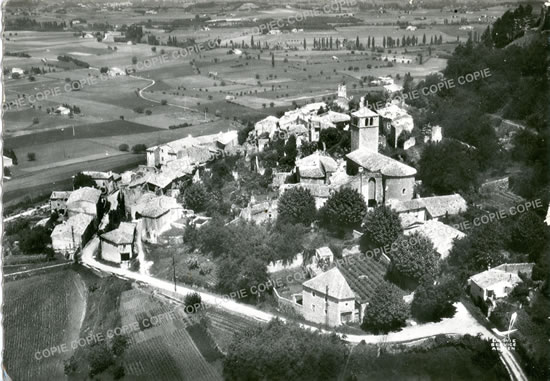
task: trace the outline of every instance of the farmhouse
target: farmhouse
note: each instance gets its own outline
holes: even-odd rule
[[[120,68],[116,67],[113,67],[108,70],[108,75],[111,77],[119,76],[123,76],[126,75],[126,71]]]
[[[76,252],[82,249],[93,235],[94,233],[94,225],[93,223],[94,217],[86,214],[78,214],[71,217],[65,222],[56,226],[51,234],[52,247],[55,252],[63,254],[66,258],[73,259]]]
[[[24,75],[24,70],[19,68],[12,68],[11,71],[12,79],[14,74],[17,76],[21,76]]]
[[[68,199],[72,192],[62,191],[53,191],[49,199],[50,203],[50,209],[52,213],[55,212],[62,214],[64,214],[67,209],[67,203]]]
[[[91,177],[103,194],[110,194],[118,189],[118,183],[120,182],[121,176],[118,174],[111,171],[107,172],[93,171],[82,171],[83,174]]]
[[[56,108],[55,111],[56,114],[65,115],[69,115],[71,112],[72,111],[68,108],[63,106],[60,106]]]
[[[89,187],[82,187],[72,192],[66,202],[67,210],[69,217],[82,213],[89,215],[95,218],[97,214],[97,210],[100,200],[101,195],[101,191],[97,189]]]
[[[177,202],[175,198],[166,196],[156,196],[154,197],[144,197],[135,209],[135,219],[141,219],[142,236],[144,240],[154,243],[156,243],[159,235],[163,232],[170,228],[171,224],[179,219],[183,217],[183,207]]]
[[[100,248],[99,253],[101,258],[107,261],[129,265],[129,262],[137,255],[135,246],[136,238],[136,225],[132,223],[122,222],[117,229],[111,231],[103,234],[100,237]]]
[[[469,278],[468,282],[471,296],[476,300],[488,301],[494,307],[496,299],[502,298],[508,296],[511,292],[522,280],[519,276],[520,271],[530,277],[534,264],[532,263],[517,263],[515,264],[504,264],[477,274]]]
[[[391,200],[412,200],[415,182],[416,169],[391,158],[378,153],[379,127],[379,115],[364,106],[364,100],[360,100],[361,108],[352,114],[351,129],[351,146],[352,152],[346,155],[347,163],[346,170],[348,175],[353,176],[359,175],[361,181],[359,191],[365,198],[369,207],[385,203]]]
[[[330,326],[337,326],[350,322],[362,321],[369,302],[374,294],[376,287],[383,283],[388,267],[387,262],[352,255],[347,258],[346,265],[338,265],[303,283],[302,300],[304,318],[309,321]]]

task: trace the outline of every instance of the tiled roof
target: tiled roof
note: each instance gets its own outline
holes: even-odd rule
[[[327,286],[328,288],[328,295],[339,300],[355,299],[355,295],[353,291],[350,287],[342,273],[338,267],[335,267],[303,283],[303,286],[313,290],[323,295],[327,293]]]
[[[388,270],[388,264],[384,261],[371,258],[363,254],[348,255],[344,264],[339,263],[338,265],[347,282],[356,295],[356,299],[362,303],[367,302],[373,297],[376,289],[379,285],[385,282],[384,279]]]
[[[50,200],[61,199],[68,199],[72,192],[68,191],[53,191],[50,197]]]
[[[101,239],[106,240],[118,245],[125,244],[130,244],[134,242],[134,235],[136,228],[135,224],[125,222],[121,222],[118,228],[109,232],[105,233],[100,236]]]
[[[164,214],[170,210],[174,208],[178,208],[180,207],[176,200],[172,197],[164,196],[158,196],[148,200],[144,203],[138,206],[136,210],[141,216],[152,218],[156,218]]]
[[[85,231],[93,220],[94,218],[92,216],[80,213],[71,217],[65,222],[55,227],[51,235],[52,237],[56,236],[65,235],[71,235],[74,233],[75,237],[82,236]]]
[[[414,210],[425,208],[432,218],[437,218],[447,214],[452,215],[459,214],[467,209],[467,204],[464,198],[458,194],[454,194],[452,195],[438,196],[419,198],[407,201],[397,201],[392,203],[392,208],[399,213]]]
[[[312,178],[321,178],[325,177],[326,172],[335,172],[338,167],[336,161],[329,156],[321,153],[318,151],[314,153],[297,161],[296,166],[298,167],[299,171],[301,177]]]
[[[469,279],[483,289],[487,288],[499,283],[504,282],[508,282],[512,286],[513,286],[521,282],[521,278],[517,274],[503,271],[496,269],[491,269],[475,275]]]
[[[370,172],[379,172],[386,176],[397,177],[408,177],[413,176],[417,173],[416,169],[409,166],[396,160],[376,152],[360,148],[350,153],[346,157],[348,158],[357,164],[363,167]]]
[[[95,188],[87,187],[82,187],[72,192],[67,201],[67,203],[70,203],[82,201],[86,201],[95,204],[97,204],[101,195],[101,191]]]
[[[440,254],[442,259],[446,258],[453,246],[454,239],[461,239],[466,235],[460,231],[437,220],[429,220],[424,223],[405,231],[407,235],[418,232],[430,239],[436,250],[436,252]]]

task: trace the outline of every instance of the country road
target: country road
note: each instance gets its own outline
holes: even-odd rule
[[[152,86],[156,83],[156,81],[152,79],[141,77],[133,75],[129,75],[129,77],[140,80],[144,80],[149,81],[151,82],[146,86],[138,91],[139,96],[143,99],[152,102],[159,104],[162,102],[151,98],[149,98],[143,95],[143,92],[147,89]],[[200,112],[199,110],[180,105],[171,103],[166,103],[167,105],[179,108],[190,111],[196,112]]]
[[[182,296],[195,292],[200,294],[203,302],[208,305],[212,305],[262,321],[269,321],[276,318],[286,321],[287,319],[268,312],[262,311],[252,306],[241,303],[227,297],[178,285],[175,290],[173,283],[147,275],[134,272],[127,269],[116,268],[99,262],[95,258],[100,239],[96,237],[86,245],[82,252],[81,261],[87,267],[146,284],[160,290]],[[444,319],[440,322],[407,327],[398,332],[392,332],[386,335],[347,335],[339,334],[342,338],[351,343],[357,344],[363,341],[370,343],[400,342],[432,337],[436,335],[449,334],[462,335],[469,334],[475,336],[479,334],[485,339],[501,341],[494,334],[482,325],[471,315],[461,302],[455,304],[457,311],[454,317]],[[525,374],[511,353],[501,344],[500,357],[508,372],[512,381],[527,381]],[[305,323],[298,323],[301,327],[311,330],[319,330],[324,333],[333,333]]]

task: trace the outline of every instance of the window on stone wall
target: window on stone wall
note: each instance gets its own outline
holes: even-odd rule
[[[403,188],[402,190],[402,194],[405,194],[406,192],[406,188]]]
[[[311,307],[313,312],[315,312],[315,306],[313,303]]]

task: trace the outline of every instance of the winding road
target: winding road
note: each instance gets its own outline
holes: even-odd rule
[[[175,293],[179,296],[184,296],[190,293],[196,292],[200,294],[203,302],[208,305],[212,305],[262,321],[266,322],[276,318],[286,321],[283,317],[260,310],[252,306],[240,303],[230,298],[178,285],[174,288],[173,283],[144,274],[133,272],[127,269],[117,268],[98,262],[95,258],[99,244],[99,239],[95,236],[83,249],[81,259],[83,266],[148,285],[168,295]],[[479,335],[488,340],[501,340],[476,320],[461,302],[455,304],[457,311],[453,317],[444,319],[440,322],[407,327],[398,332],[392,332],[386,335],[349,335],[339,334],[343,339],[350,343],[356,344],[362,341],[369,343],[382,343],[401,342],[418,340],[444,334],[449,335],[462,335],[469,334],[474,336]],[[512,381],[527,381],[525,374],[510,351],[501,343],[500,358],[507,370]],[[318,330],[324,333],[333,333],[305,323],[298,323],[303,329]]]

